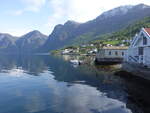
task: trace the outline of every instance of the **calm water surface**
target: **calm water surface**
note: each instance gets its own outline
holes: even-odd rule
[[[1,54],[0,59],[0,113],[136,113],[140,113],[140,109],[133,103],[128,99],[128,92],[126,91],[125,82],[119,77],[112,75],[112,67],[101,67],[101,68],[89,65],[74,66],[68,61],[66,61],[67,58],[64,59],[51,56],[13,56],[15,55],[7,56],[2,56]]]

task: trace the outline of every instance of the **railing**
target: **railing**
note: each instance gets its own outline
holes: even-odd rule
[[[142,55],[138,56],[130,56],[128,57],[128,61],[131,62],[137,63],[145,65],[150,66],[150,56],[145,56]]]
[[[139,57],[137,56],[129,56],[129,61],[139,63]]]

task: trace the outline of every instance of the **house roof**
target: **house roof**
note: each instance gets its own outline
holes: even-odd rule
[[[150,35],[150,28],[144,28],[146,32]]]
[[[114,50],[125,50],[129,48],[126,46],[111,46],[109,47],[103,47],[103,49]]]

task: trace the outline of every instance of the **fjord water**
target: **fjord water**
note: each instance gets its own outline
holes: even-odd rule
[[[37,55],[29,56],[22,56],[18,55],[18,56],[11,55],[3,56],[1,54],[0,59],[0,113],[131,113],[135,112],[138,113],[138,109],[131,109],[136,107],[128,98],[128,93],[125,89],[123,80],[119,77],[113,75],[111,68],[99,68],[95,66],[88,65],[74,66],[68,61],[66,61],[62,58],[50,56],[35,56]]]

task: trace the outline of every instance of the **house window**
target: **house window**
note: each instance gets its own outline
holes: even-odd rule
[[[122,52],[122,56],[124,56],[124,52]]]
[[[118,54],[117,50],[115,53],[116,57]]]
[[[143,38],[143,45],[147,45],[147,39],[144,35]]]
[[[111,55],[111,51],[110,50],[109,55]]]

